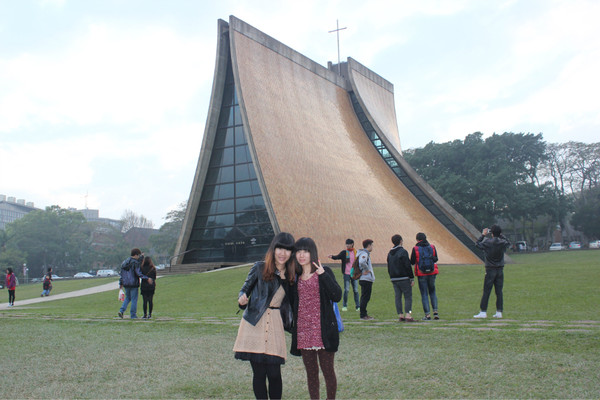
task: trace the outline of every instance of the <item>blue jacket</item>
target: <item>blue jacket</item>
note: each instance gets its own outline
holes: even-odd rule
[[[131,288],[140,286],[140,278],[144,279],[148,279],[148,276],[144,275],[141,271],[141,264],[143,260],[143,256],[141,256],[137,259],[130,257],[124,261],[121,266],[119,285],[125,287]]]

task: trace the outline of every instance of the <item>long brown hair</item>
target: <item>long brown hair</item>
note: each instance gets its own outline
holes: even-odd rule
[[[156,269],[155,265],[153,263],[152,259],[149,257],[144,257],[141,268],[144,269],[147,267],[148,267],[147,272],[148,272],[152,271]]]
[[[292,251],[292,254],[287,262],[285,266],[286,274],[286,278],[290,284],[293,284],[295,280],[295,271],[293,262],[294,240],[293,236],[289,233],[285,232],[279,232],[273,239],[265,256],[264,262],[265,264],[262,277],[264,281],[271,281],[275,276],[276,267],[275,256],[275,249],[280,248]]]

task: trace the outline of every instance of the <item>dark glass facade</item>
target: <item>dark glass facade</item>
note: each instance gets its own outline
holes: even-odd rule
[[[210,262],[241,262],[258,260],[263,257],[274,235],[273,228],[269,219],[244,132],[232,70],[230,59],[227,68],[223,99],[214,144],[205,182],[187,248],[188,253],[184,256],[183,264]]]
[[[355,112],[362,126],[364,131],[384,160],[395,174],[428,211],[458,239],[473,252],[482,258],[483,254],[475,245],[472,239],[467,235],[445,214],[413,180],[394,157],[389,150],[381,140],[363,110],[354,92],[350,92],[351,101]]]

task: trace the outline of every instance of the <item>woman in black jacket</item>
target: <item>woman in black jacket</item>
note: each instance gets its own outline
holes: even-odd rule
[[[284,330],[286,325],[291,330],[292,313],[287,294],[289,286],[294,284],[295,277],[294,266],[291,259],[294,243],[293,235],[282,231],[273,240],[265,256],[264,262],[257,262],[251,269],[239,294],[238,301],[240,308],[245,309],[239,328],[237,338],[234,346],[235,358],[250,361],[253,372],[253,390],[257,399],[280,399],[282,395],[282,382],[280,366],[285,363],[287,353]],[[268,390],[266,382],[268,378],[269,385]]]
[[[291,355],[301,355],[306,369],[309,394],[311,399],[320,399],[319,376],[319,363],[325,379],[327,395],[327,399],[334,399],[337,391],[337,380],[334,367],[334,356],[338,349],[339,341],[339,332],[332,302],[340,302],[342,291],[330,267],[323,267],[320,262],[316,245],[312,238],[301,238],[294,245],[296,253],[296,271],[298,275],[297,283],[291,287],[291,295],[294,314],[294,324],[292,330],[292,338]]]
[[[143,279],[141,282],[141,292],[143,299],[143,308],[144,314],[143,319],[150,319],[152,315],[153,307],[153,297],[155,292],[156,282],[156,268],[151,258],[146,256],[143,260],[141,268],[142,274],[152,279],[151,280]]]

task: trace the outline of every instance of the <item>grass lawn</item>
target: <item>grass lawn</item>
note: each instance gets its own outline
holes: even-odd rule
[[[340,350],[335,356],[339,398],[598,398],[600,391],[600,319],[595,312],[600,300],[600,250],[581,250],[550,253],[510,255],[516,263],[505,267],[505,320],[475,320],[471,318],[478,310],[484,274],[482,266],[441,266],[437,284],[441,320],[408,324],[396,322],[393,290],[385,268],[378,268],[368,313],[377,319],[369,322],[360,321],[356,310],[342,313],[346,327],[340,338]],[[0,312],[0,364],[2,368],[1,398],[252,398],[250,365],[233,358],[232,348],[241,314],[237,314],[236,297],[249,268],[240,268],[192,275],[168,276],[158,280],[153,321],[144,321],[115,318],[119,305],[116,291],[13,308]],[[282,368],[285,398],[308,398],[302,359],[291,356]],[[54,282],[54,290],[77,290],[91,282],[97,284],[111,282],[102,279]],[[422,317],[419,292],[416,286],[413,291],[413,312],[415,317]],[[17,300],[26,298],[28,287],[17,288]],[[31,288],[31,296],[38,296],[42,286]],[[494,312],[495,296],[491,294],[489,312]],[[331,265],[342,283],[338,263]]]

